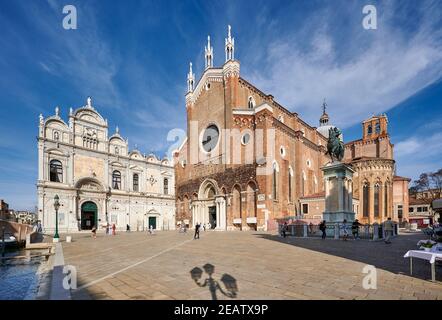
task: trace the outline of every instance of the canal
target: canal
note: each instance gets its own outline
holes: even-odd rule
[[[8,259],[0,261],[0,300],[26,300],[35,299],[38,291],[39,283],[39,276],[37,272],[42,265],[47,263],[44,257],[31,257],[31,254],[34,255],[41,252],[22,250],[7,250],[5,253],[5,257],[29,256],[27,258],[13,259]]]

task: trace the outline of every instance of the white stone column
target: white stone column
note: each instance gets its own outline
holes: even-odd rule
[[[337,180],[338,178],[338,211],[343,211],[344,207],[343,198],[343,194],[344,190],[343,181],[342,177],[338,177]]]
[[[353,191],[353,183],[351,179],[349,182],[348,203],[348,210],[349,212],[353,212],[353,200],[352,202],[353,196],[352,197]]]
[[[38,148],[38,166],[39,170],[38,171],[38,180],[44,180],[44,155],[43,144],[41,143],[39,143]]]
[[[190,226],[194,227],[195,225],[195,205],[193,204],[192,203],[191,207],[192,221],[192,225]]]
[[[216,229],[220,229],[220,209],[221,205],[220,200],[218,197],[215,202],[216,204]]]
[[[325,208],[329,208],[329,199],[330,189],[329,182],[330,182],[329,178],[325,178]]]

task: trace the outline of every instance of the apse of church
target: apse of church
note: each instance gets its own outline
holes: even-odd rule
[[[72,232],[91,229],[94,225],[100,228],[108,224],[115,224],[118,230],[125,230],[128,224],[132,230],[145,230],[151,226],[158,230],[175,229],[175,219],[174,171],[172,163],[166,158],[160,159],[152,154],[146,156],[136,149],[130,151],[128,141],[122,137],[118,127],[112,135],[108,136],[108,123],[92,105],[92,99],[88,97],[86,105],[75,110],[70,109],[68,124],[63,120],[57,107],[54,115],[46,118],[40,115],[38,142],[38,179],[37,183],[38,201],[38,216],[47,232],[54,231],[56,218],[53,204],[55,195],[59,195],[60,207],[58,214],[58,223],[60,232]]]

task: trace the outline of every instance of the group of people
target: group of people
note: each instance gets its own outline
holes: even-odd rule
[[[384,240],[386,244],[390,244],[394,229],[394,224],[390,217],[384,222],[385,240]],[[351,225],[351,232],[355,240],[360,239],[359,232],[359,227],[363,225],[356,218]],[[348,241],[350,225],[348,225],[347,221],[348,220],[344,219],[342,224],[340,224],[340,230],[344,241]],[[319,225],[319,229],[322,233],[321,238],[325,239],[327,235],[326,233],[327,227],[326,222],[324,219]],[[289,227],[285,221],[281,229],[282,236],[285,238]],[[313,224],[309,223],[310,233],[313,233]]]
[[[393,236],[394,224],[390,217],[384,222],[385,240],[386,245],[391,243],[391,237]],[[359,227],[363,225],[356,218],[351,225],[351,231],[354,239],[360,239],[359,232]],[[349,235],[349,227],[345,218],[340,226],[343,236],[343,240],[347,242]],[[326,237],[326,223],[324,219],[321,223],[319,227],[322,232],[322,238],[325,239]]]

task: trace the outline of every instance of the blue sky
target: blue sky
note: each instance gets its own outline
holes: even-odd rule
[[[224,61],[224,41],[228,24],[232,24],[236,57],[241,63],[241,75],[313,125],[317,125],[323,98],[327,99],[329,113],[333,123],[343,128],[345,141],[361,138],[361,120],[374,114],[387,112],[397,163],[397,174],[416,178],[419,173],[442,168],[442,2],[438,1],[248,1],[114,1],[0,0],[0,153],[0,198],[5,199],[13,209],[32,209],[36,202],[37,152],[36,138],[39,114],[51,116],[56,106],[60,106],[62,116],[67,119],[69,107],[76,108],[84,104],[87,96],[92,96],[94,105],[109,121],[110,133],[118,126],[133,148],[136,143],[142,152],[153,152],[163,157],[171,143],[166,140],[168,130],[175,128],[185,128],[185,110],[184,99],[188,64],[191,60],[198,79],[204,66],[204,47],[207,35],[211,35],[214,52],[214,64],[219,67]],[[78,30],[62,29],[62,7],[67,4],[76,5],[78,15]],[[365,30],[362,26],[362,6],[373,3],[377,9],[377,30]]]

